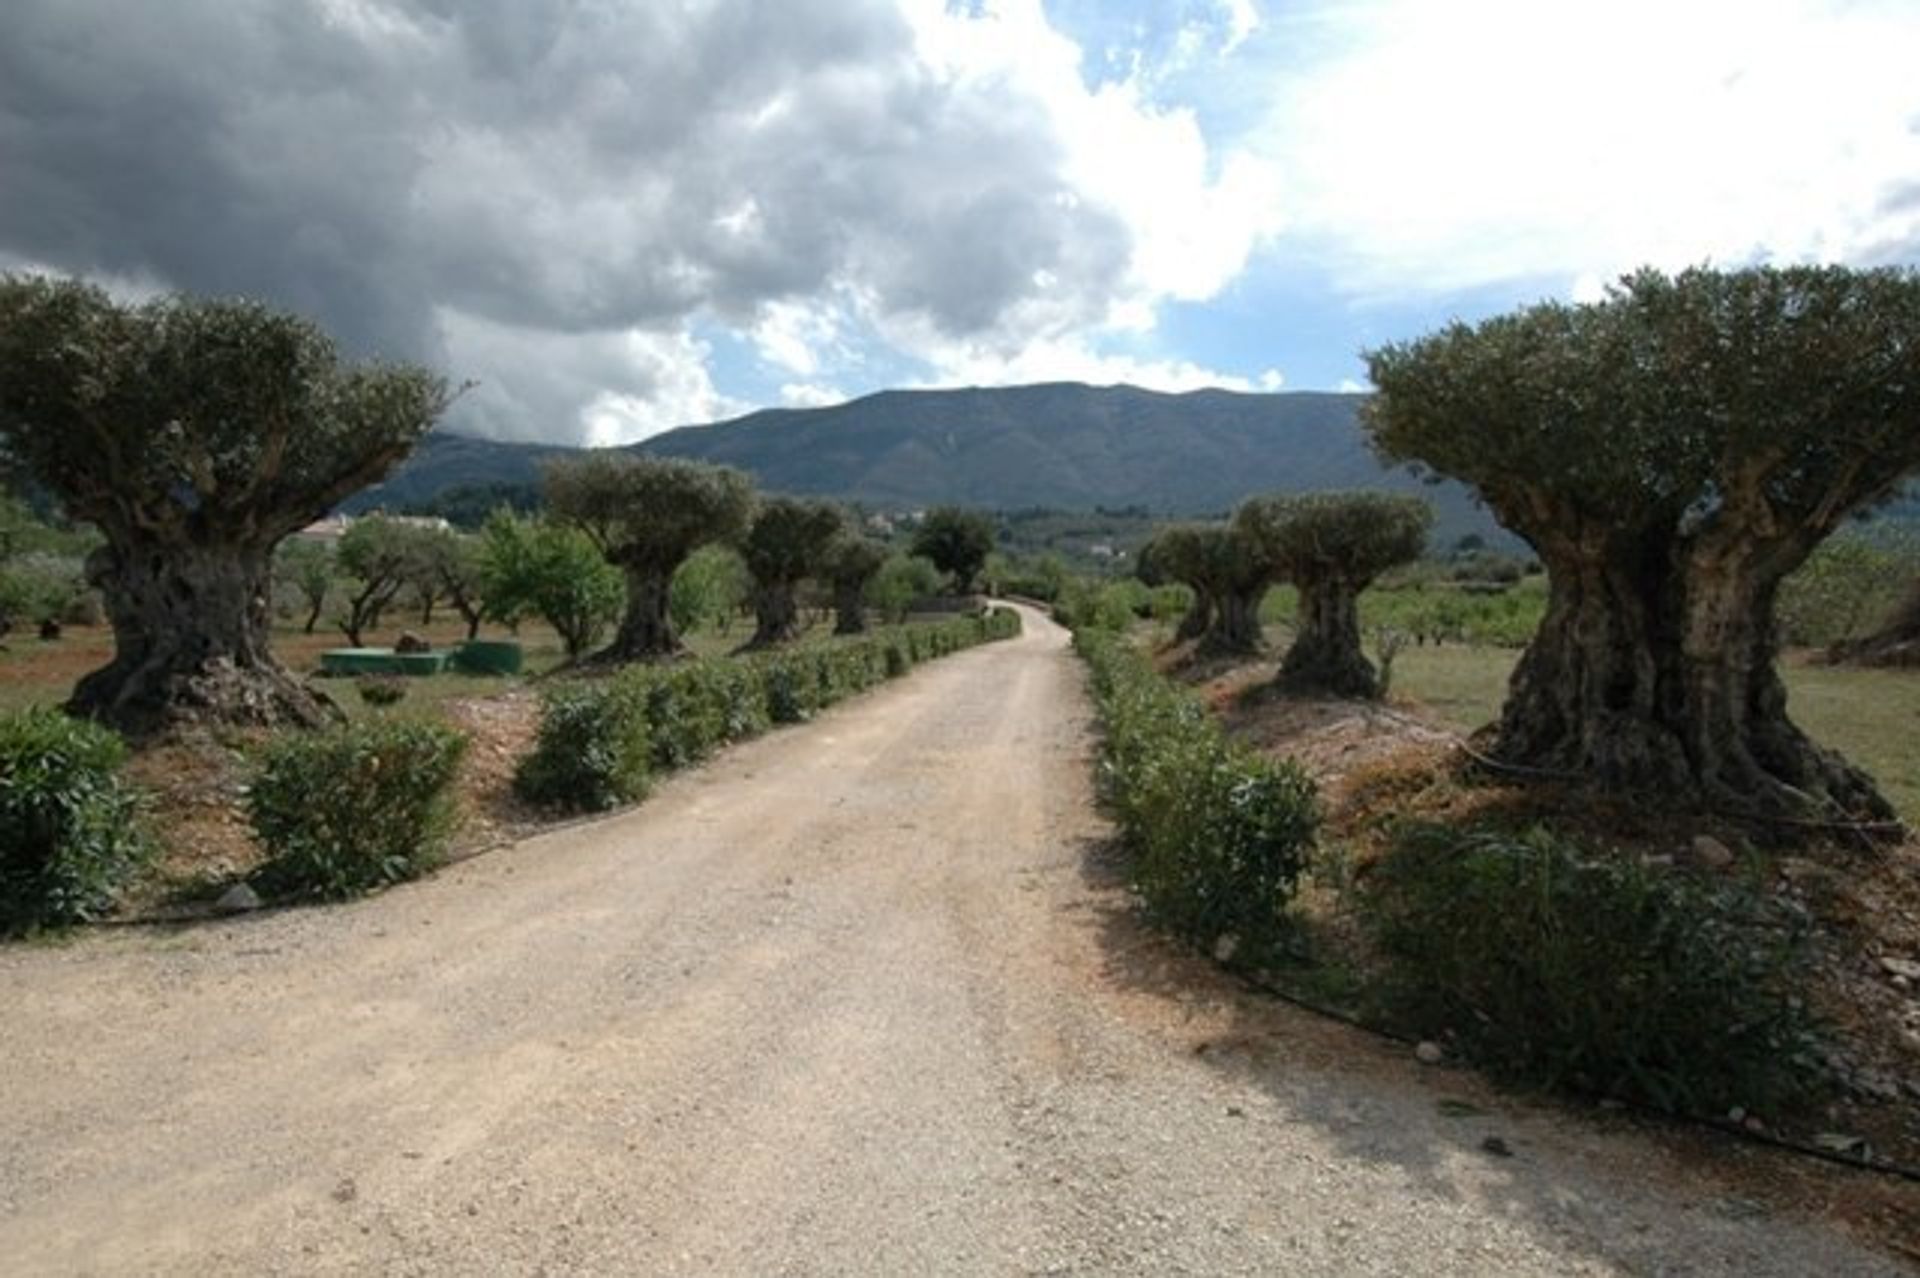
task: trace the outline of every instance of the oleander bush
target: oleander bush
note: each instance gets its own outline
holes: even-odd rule
[[[540,806],[564,812],[598,812],[640,799],[649,786],[653,754],[652,735],[644,701],[632,683],[609,680],[593,683],[566,683],[547,692],[534,749],[520,760],[514,776],[514,789],[523,799]]]
[[[1274,761],[1229,739],[1194,696],[1169,684],[1123,637],[1098,626],[1076,631],[1075,644],[1089,665],[1104,735],[1100,774],[1102,793],[1119,824],[1128,855],[1130,879],[1151,917],[1174,933],[1206,947],[1232,936],[1239,956],[1250,959],[1272,951],[1286,935],[1286,908],[1315,841],[1319,818],[1316,787],[1294,763]]]
[[[1407,1026],[1427,1037],[1450,1037],[1466,1056],[1513,1081],[1626,1099],[1677,1112],[1719,1113],[1736,1104],[1751,1109],[1789,1096],[1808,1078],[1814,1042],[1802,992],[1796,988],[1802,919],[1777,902],[1740,885],[1702,887],[1630,857],[1601,855],[1544,831],[1518,834],[1411,823],[1401,828],[1356,891],[1357,913],[1388,965],[1388,1003]]]
[[[263,749],[246,800],[254,831],[268,858],[259,875],[264,890],[279,898],[342,899],[414,877],[436,862],[452,823],[454,778],[467,746],[466,735],[440,724],[421,720],[384,718],[314,732],[296,731],[278,736]]]
[[[770,725],[802,722],[824,708],[906,672],[914,662],[1020,632],[1019,614],[1000,608],[979,617],[901,627],[857,637],[794,645],[735,657],[695,660],[665,666],[635,665],[599,682],[566,682],[549,694],[535,748],[517,767],[515,786],[520,795],[542,806],[569,811],[601,811],[643,798],[651,773],[695,765],[728,743],[764,732]]]
[[[140,798],[118,775],[127,751],[119,737],[106,729],[50,709],[36,708],[0,717],[0,934],[22,933],[86,922],[111,908],[116,889],[151,851],[139,821]]]

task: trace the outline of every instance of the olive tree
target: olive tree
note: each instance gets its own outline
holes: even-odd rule
[[[1277,684],[1288,691],[1326,693],[1342,697],[1377,698],[1381,693],[1378,674],[1362,652],[1357,598],[1382,572],[1420,557],[1432,519],[1431,509],[1419,498],[1378,492],[1334,492],[1250,498],[1236,513],[1234,523],[1259,549],[1259,556],[1280,579],[1291,581],[1300,590],[1297,634],[1282,662]]]
[[[253,303],[171,295],[133,306],[119,304],[96,286],[37,277],[0,278],[0,447],[61,502],[69,516],[97,525],[106,543],[89,557],[88,578],[101,590],[116,640],[113,661],[79,681],[67,709],[142,736],[191,720],[260,725],[320,723],[337,712],[283,669],[268,648],[270,573],[274,546],[398,464],[450,402],[445,381],[419,367],[343,364],[329,338],[309,322]]]
[[[1199,533],[1196,525],[1174,525],[1157,531],[1137,552],[1135,574],[1142,583],[1153,588],[1174,584],[1186,585],[1192,600],[1181,616],[1172,638],[1175,644],[1197,640],[1211,627],[1214,615],[1214,600],[1196,585],[1175,574],[1169,565],[1190,561],[1196,552],[1188,542]]]
[[[1808,739],[1788,718],[1786,691],[1776,670],[1775,598],[1781,583],[1845,518],[1890,496],[1920,462],[1920,285],[1909,271],[1769,268],[1630,275],[1594,305],[1547,304],[1368,353],[1375,394],[1364,411],[1374,442],[1388,460],[1412,460],[1471,484],[1498,519],[1530,543],[1550,574],[1548,611],[1514,674],[1498,728],[1498,753],[1504,760],[1626,788],[1682,794],[1731,811],[1887,818],[1892,810],[1868,777]]]
[[[378,514],[357,519],[338,541],[335,561],[349,579],[334,622],[353,647],[363,646],[365,631],[378,627],[380,619],[409,581],[417,580],[425,556],[423,531],[398,519]]]
[[[803,579],[820,574],[826,549],[843,529],[846,520],[835,505],[819,500],[772,496],[761,503],[742,542],[741,553],[752,579],[756,629],[745,647],[762,648],[791,641],[801,633],[795,591]]]
[[[887,561],[888,552],[882,544],[849,528],[835,537],[823,555],[822,572],[833,588],[836,620],[834,634],[857,634],[866,631],[865,595],[868,588]]]
[[[995,544],[993,522],[983,513],[955,506],[941,506],[928,511],[914,534],[910,550],[911,555],[929,560],[941,572],[949,576],[956,593],[969,594]]]
[[[327,601],[335,586],[335,564],[333,550],[324,542],[290,539],[281,546],[276,558],[275,567],[280,578],[294,587],[308,608],[302,632],[311,635],[325,609]]]
[[[753,489],[745,474],[730,468],[676,459],[603,453],[552,464],[545,476],[545,499],[554,516],[585,532],[607,560],[623,572],[626,585],[625,613],[611,643],[592,658],[601,662],[657,659],[678,654],[682,646],[670,616],[670,584],[679,565],[702,544],[735,541],[745,530],[753,509]]]
[[[1196,651],[1203,656],[1247,655],[1258,652],[1263,644],[1259,615],[1260,605],[1273,580],[1272,567],[1264,560],[1262,547],[1239,526],[1223,524],[1174,525],[1160,531],[1153,540],[1154,571],[1191,588],[1196,600],[1188,615],[1204,618]],[[1187,635],[1193,627],[1184,621],[1176,637]]]

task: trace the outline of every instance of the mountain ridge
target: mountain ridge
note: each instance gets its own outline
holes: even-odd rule
[[[1436,505],[1436,538],[1492,530],[1492,521],[1456,483],[1433,484],[1375,458],[1357,419],[1365,395],[1340,392],[1240,392],[1214,388],[1180,392],[1054,382],[1008,387],[882,391],[821,409],[768,408],[714,424],[678,428],[625,447],[631,451],[733,465],[749,473],[766,490],[836,498],[884,508],[915,508],[944,502],[1006,510],[1141,507],[1170,517],[1219,514],[1253,493],[1367,487],[1420,493]],[[500,442],[435,431],[402,469],[355,501],[356,508],[400,508],[458,486],[536,481],[541,463],[579,451],[556,445]]]

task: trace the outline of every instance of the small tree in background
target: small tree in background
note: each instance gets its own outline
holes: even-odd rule
[[[295,589],[307,606],[308,612],[303,627],[303,633],[311,635],[324,611],[328,599],[335,585],[335,556],[332,548],[322,542],[291,539],[282,544],[275,563],[276,575]]]
[[[1515,762],[1592,779],[1610,787],[1688,796],[1739,812],[1888,818],[1893,810],[1866,775],[1810,741],[1786,716],[1786,691],[1776,670],[1775,600],[1781,583],[1848,515],[1892,496],[1920,459],[1920,277],[1904,271],[1797,268],[1633,274],[1595,305],[1544,305],[1369,353],[1374,394],[1363,411],[1376,445],[1389,460],[1414,460],[1471,484],[1501,522],[1527,540],[1550,573],[1548,611],[1514,674],[1498,729],[1498,753]]]
[[[335,622],[353,647],[363,647],[365,632],[378,627],[380,618],[410,580],[418,578],[424,559],[422,531],[389,516],[375,515],[357,519],[341,538],[336,551],[337,565],[351,580]]]
[[[865,592],[888,559],[885,546],[849,528],[842,531],[828,547],[823,558],[822,573],[833,587],[836,621],[834,634],[856,634],[866,631]]]
[[[1205,657],[1255,654],[1264,646],[1259,617],[1260,605],[1273,580],[1272,566],[1264,560],[1261,547],[1240,528],[1229,525],[1179,525],[1164,530],[1155,537],[1153,558],[1158,572],[1193,589],[1196,599],[1194,610],[1207,618],[1195,652]]]
[[[906,616],[914,601],[938,592],[942,583],[941,573],[929,560],[916,556],[894,555],[885,562],[869,583],[866,593],[868,601],[891,623],[897,624]]]
[[[731,546],[711,545],[695,551],[676,572],[670,587],[669,610],[676,632],[685,635],[705,625],[723,636],[730,631],[734,615],[747,601],[751,593],[752,579],[739,552]]]
[[[745,530],[754,505],[751,482],[737,470],[676,459],[600,454],[553,464],[547,472],[545,490],[548,505],[554,516],[582,530],[626,579],[626,611],[613,641],[592,658],[597,661],[653,660],[678,654],[682,647],[670,616],[670,585],[675,572],[693,551],[706,543],[735,541]]]
[[[426,370],[402,366],[344,366],[327,336],[307,321],[248,302],[169,296],[134,307],[121,306],[95,286],[35,277],[0,279],[0,449],[25,467],[74,517],[98,526],[107,543],[89,558],[88,577],[102,592],[115,635],[115,659],[79,682],[67,708],[134,734],[151,734],[184,722],[314,725],[338,713],[279,666],[269,648],[270,573],[274,546],[398,464],[450,402],[445,382]]]
[[[1433,518],[1429,506],[1418,498],[1378,492],[1336,492],[1251,498],[1236,513],[1234,523],[1259,549],[1259,556],[1282,579],[1295,583],[1300,595],[1296,638],[1283,659],[1277,683],[1288,691],[1376,699],[1382,691],[1377,673],[1361,650],[1357,597],[1384,571],[1420,557]]]
[[[568,661],[575,661],[600,640],[621,612],[623,600],[621,577],[584,533],[568,526],[519,517],[503,507],[487,519],[478,553],[479,591],[488,617],[511,626],[529,614],[545,620],[560,636]]]
[[[846,524],[839,507],[825,501],[775,496],[762,502],[742,543],[741,553],[754,583],[755,632],[745,647],[762,648],[791,641],[801,633],[795,592],[800,581],[821,571],[825,551]]]
[[[911,546],[911,554],[928,560],[941,572],[949,577],[956,594],[970,593],[995,543],[993,523],[984,513],[954,506],[941,506],[929,511],[916,531]]]

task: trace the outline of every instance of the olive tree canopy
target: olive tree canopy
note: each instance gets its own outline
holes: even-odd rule
[[[747,527],[754,501],[752,485],[744,474],[730,468],[676,459],[600,453],[552,464],[545,474],[545,495],[554,516],[582,530],[626,579],[626,611],[613,641],[593,657],[598,661],[626,661],[671,656],[681,649],[669,609],[671,580],[678,566],[702,544],[736,541]]]
[[[842,530],[826,549],[823,558],[823,573],[833,586],[836,618],[835,634],[851,634],[865,632],[865,594],[868,586],[887,561],[888,553],[884,545],[850,527]]]
[[[102,592],[115,635],[115,659],[80,681],[67,708],[141,736],[195,720],[258,725],[319,723],[330,708],[278,665],[268,647],[269,577],[274,545],[398,465],[450,401],[446,382],[427,370],[395,364],[345,365],[328,337],[308,321],[254,303],[172,295],[124,306],[93,285],[38,277],[0,278],[0,449],[58,498],[70,516],[96,524],[106,543],[88,559],[89,577]]]
[[[1361,491],[1250,498],[1235,514],[1235,526],[1259,548],[1259,556],[1279,578],[1293,582],[1299,590],[1299,614],[1295,640],[1282,661],[1278,684],[1287,690],[1372,699],[1380,694],[1377,673],[1362,652],[1358,619],[1358,597],[1382,572],[1420,557],[1433,516],[1426,502],[1411,496]]]
[[[1196,599],[1176,637],[1198,636],[1197,652],[1203,655],[1247,655],[1258,651],[1263,644],[1258,609],[1273,580],[1271,567],[1264,558],[1260,547],[1238,527],[1221,524],[1185,524],[1166,527],[1152,537],[1150,555],[1154,571],[1193,589]]]
[[[1375,394],[1363,412],[1377,447],[1387,459],[1415,461],[1472,485],[1499,520],[1530,543],[1550,573],[1549,608],[1515,673],[1497,732],[1504,760],[1622,787],[1684,795],[1722,809],[1777,815],[1888,818],[1892,809],[1865,775],[1807,739],[1790,720],[1775,660],[1774,602],[1780,581],[1850,514],[1887,498],[1920,463],[1920,278],[1908,271],[1804,268],[1633,274],[1595,305],[1547,304],[1368,354]]]
[[[788,497],[774,497],[763,500],[742,543],[741,552],[752,580],[756,630],[746,646],[753,649],[788,642],[800,634],[795,590],[801,580],[823,573],[825,552],[846,523],[840,508],[826,501]]]
[[[995,544],[994,525],[986,514],[956,506],[942,506],[929,510],[915,533],[910,554],[930,560],[941,572],[950,575],[954,591],[961,594],[969,593]]]

